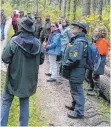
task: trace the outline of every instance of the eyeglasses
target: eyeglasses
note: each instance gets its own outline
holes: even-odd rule
[[[53,24],[51,27],[55,27]]]

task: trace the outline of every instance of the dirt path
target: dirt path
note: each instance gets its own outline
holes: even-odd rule
[[[101,103],[100,99],[97,99],[97,97],[92,97],[86,96],[85,116],[85,118],[81,120],[70,119],[67,117],[67,113],[70,112],[65,108],[65,104],[71,104],[70,88],[69,87],[68,81],[62,78],[58,78],[60,79],[55,83],[47,83],[46,80],[50,77],[45,76],[45,72],[48,72],[49,65],[48,58],[49,57],[47,57],[44,64],[40,66],[39,79],[38,87],[40,90],[40,98],[38,104],[39,102],[41,106],[40,109],[46,117],[48,120],[49,125],[58,126],[108,126],[110,125],[109,110],[107,110],[105,109],[107,104],[106,102]]]

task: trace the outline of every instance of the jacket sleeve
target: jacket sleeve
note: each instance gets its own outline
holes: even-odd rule
[[[67,32],[69,40],[69,42],[71,42],[72,34],[71,30],[69,29]]]
[[[2,61],[7,64],[11,63],[12,58],[15,52],[16,48],[17,47],[15,43],[14,43],[10,40],[7,44],[5,48],[3,50],[2,57]]]
[[[42,45],[41,45],[40,58],[40,65],[44,63],[45,58],[44,49]]]
[[[54,42],[48,45],[48,49],[51,49],[56,48],[58,42],[60,38],[60,34],[55,34],[57,35],[53,36],[53,40],[52,41]]]
[[[72,47],[71,48],[70,52],[69,53],[69,57],[67,61],[65,62],[65,66],[70,66],[70,68],[73,64],[82,59],[83,55],[83,42],[75,41]]]

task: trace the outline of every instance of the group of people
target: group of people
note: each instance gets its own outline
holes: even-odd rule
[[[1,117],[1,125],[6,126],[8,121],[9,111],[11,104],[13,100],[14,96],[18,96],[20,101],[20,126],[27,126],[29,118],[29,97],[35,93],[37,87],[38,75],[39,65],[43,64],[45,57],[44,52],[47,52],[49,56],[49,60],[50,66],[49,73],[44,73],[50,77],[46,82],[56,82],[58,77],[57,68],[58,64],[57,63],[57,56],[61,56],[60,62],[66,70],[70,70],[69,80],[71,96],[72,96],[72,106],[66,105],[64,106],[68,109],[73,111],[67,115],[70,118],[83,118],[84,116],[85,97],[84,96],[83,82],[85,79],[86,68],[85,67],[86,61],[86,57],[84,54],[84,48],[88,46],[86,42],[87,38],[86,35],[88,32],[88,26],[85,22],[79,21],[75,22],[70,25],[67,19],[60,17],[60,22],[52,22],[49,15],[47,15],[44,24],[40,15],[35,14],[35,20],[31,17],[23,16],[22,18],[18,18],[17,23],[17,34],[15,31],[15,34],[7,44],[3,51],[2,58],[3,62],[9,65],[8,68],[5,91],[2,98]],[[105,29],[101,27],[97,27],[94,31],[94,36],[92,37],[92,41],[97,47],[101,57],[101,63],[99,69],[98,67],[97,73],[90,70],[87,71],[87,77],[90,83],[89,93],[90,91],[96,92],[99,88],[99,75],[104,74],[104,68],[106,61],[106,57],[108,54],[109,43],[106,39],[106,33]]]

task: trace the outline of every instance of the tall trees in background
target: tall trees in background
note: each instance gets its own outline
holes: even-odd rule
[[[28,8],[29,10],[29,6],[33,6],[31,7],[35,9],[33,10],[38,13],[40,7],[40,11],[42,7],[42,10],[46,10],[48,6],[52,7],[52,9],[56,8],[60,10],[61,10],[62,16],[66,17],[66,15],[69,19],[71,13],[71,15],[73,20],[77,19],[76,18],[76,14],[77,15],[76,11],[78,8],[78,7],[82,9],[82,16],[84,16],[84,17],[91,14],[91,13],[98,14],[99,16],[100,21],[102,19],[101,17],[103,8],[107,6],[106,5],[110,4],[110,0],[26,0],[28,1],[24,0],[8,0],[6,1],[11,1],[11,3],[14,9],[15,8],[17,7],[19,10],[19,6],[20,7],[24,9],[26,9],[26,12]],[[2,4],[4,1],[6,0],[2,0]],[[23,7],[24,5],[24,8]]]

